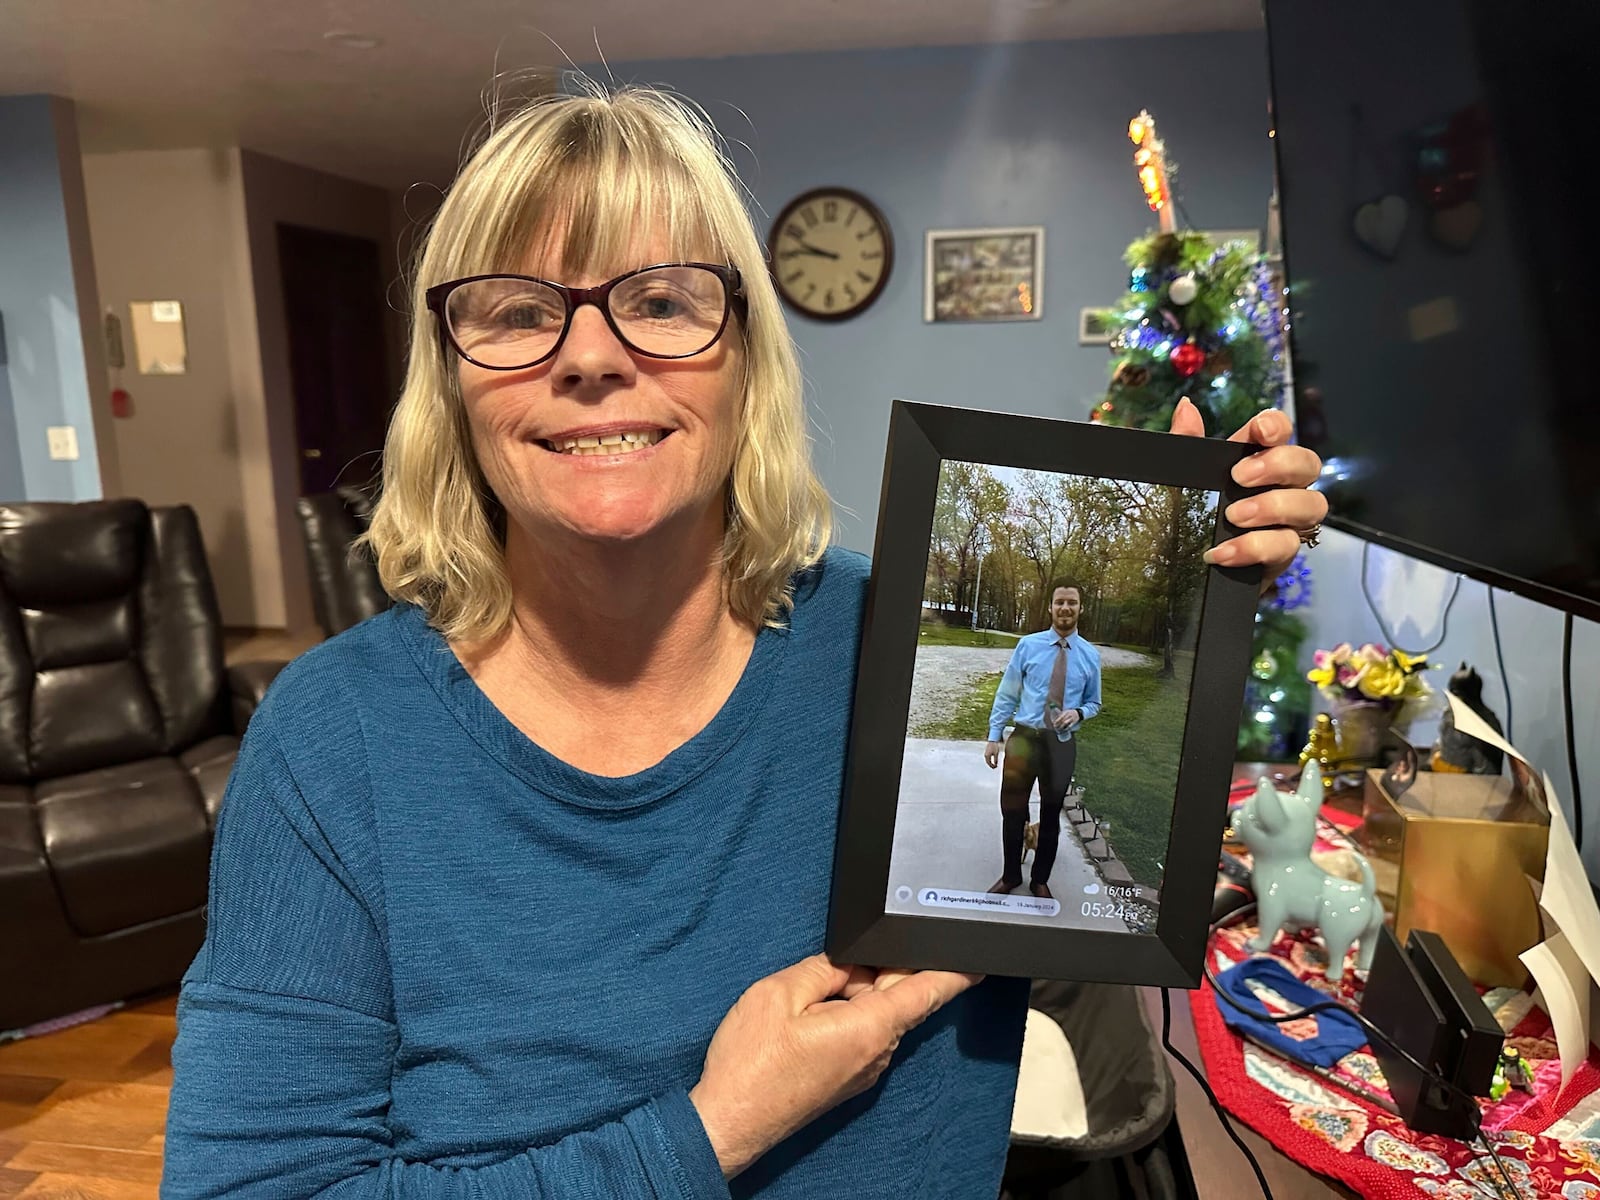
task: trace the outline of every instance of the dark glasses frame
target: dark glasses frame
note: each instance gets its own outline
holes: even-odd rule
[[[718,342],[726,330],[730,314],[737,308],[742,321],[748,318],[748,299],[744,292],[741,272],[731,265],[700,262],[664,262],[642,267],[590,288],[575,288],[537,277],[511,273],[487,273],[445,282],[429,288],[424,294],[426,306],[436,317],[442,340],[463,359],[483,369],[502,371],[524,370],[547,361],[559,352],[569,334],[576,309],[590,303],[598,308],[618,341],[631,352],[655,359],[672,360],[691,358],[704,353]],[[448,316],[448,298],[458,287],[490,279],[514,280],[548,287],[562,298],[565,308],[563,328],[550,350],[536,359],[513,366],[490,365],[474,358],[457,341]],[[724,289],[724,311],[716,331],[705,345],[692,352],[683,354],[661,354],[642,349],[624,335],[609,309],[609,296],[615,288],[636,276],[665,268],[699,268],[711,272],[722,281]]]

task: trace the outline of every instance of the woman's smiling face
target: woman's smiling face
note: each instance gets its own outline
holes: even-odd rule
[[[596,541],[631,541],[723,505],[740,433],[744,385],[742,328],[734,315],[715,344],[691,358],[661,359],[635,353],[620,340],[598,307],[587,303],[573,311],[570,327],[555,354],[538,365],[517,371],[493,371],[460,360],[460,386],[477,461],[511,522],[538,541],[562,533]],[[566,275],[559,253],[537,253],[518,267],[521,273],[573,287],[594,287],[631,270],[669,260],[658,252],[666,239],[650,239],[606,276],[587,271]]]

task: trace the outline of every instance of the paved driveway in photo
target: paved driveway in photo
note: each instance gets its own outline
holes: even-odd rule
[[[1127,925],[1116,917],[1086,916],[1082,906],[1109,903],[1104,883],[1065,820],[1049,885],[1062,910],[1053,917],[990,910],[971,914],[923,905],[918,898],[928,887],[983,893],[1002,873],[999,769],[989,769],[983,759],[984,742],[909,738],[903,763],[901,795],[894,832],[887,911],[918,915],[1126,931]],[[1038,789],[1031,799],[1031,819],[1038,819]],[[1023,867],[1025,879],[1033,861],[1031,854]],[[1015,895],[1027,895],[1025,885]]]

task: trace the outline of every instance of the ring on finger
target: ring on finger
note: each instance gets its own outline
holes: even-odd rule
[[[1322,530],[1322,522],[1317,522],[1307,528],[1294,530],[1301,544],[1308,548],[1317,548],[1319,541],[1319,537]]]

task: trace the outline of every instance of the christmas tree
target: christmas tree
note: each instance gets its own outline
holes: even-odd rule
[[[1133,243],[1124,257],[1130,269],[1127,293],[1118,305],[1101,313],[1114,359],[1108,391],[1089,416],[1110,425],[1166,431],[1177,403],[1186,395],[1202,414],[1208,435],[1226,437],[1259,412],[1284,403],[1289,375],[1286,292],[1275,262],[1244,241],[1218,246],[1203,233],[1175,227],[1174,171],[1149,112],[1142,112],[1128,125],[1139,181],[1160,229]],[[1305,739],[1309,716],[1309,689],[1298,664],[1307,626],[1293,612],[1311,601],[1311,572],[1301,554],[1262,598],[1256,617],[1251,668],[1236,745],[1240,760],[1281,761],[1295,757]]]
[[[1310,688],[1299,665],[1299,653],[1308,631],[1303,621],[1292,613],[1311,602],[1311,572],[1302,552],[1263,597],[1256,614],[1252,658],[1236,752],[1240,761],[1279,762],[1295,758],[1307,738],[1310,708]]]
[[[1200,411],[1210,436],[1227,436],[1258,412],[1282,402],[1285,360],[1280,294],[1270,264],[1244,241],[1217,246],[1202,232],[1175,229],[1170,181],[1172,170],[1148,112],[1129,123],[1139,175],[1149,207],[1159,215],[1160,230],[1133,243],[1125,256],[1131,272],[1124,300],[1102,313],[1114,359],[1108,392],[1089,417],[1107,425],[1166,430],[1178,401],[1186,395]]]

